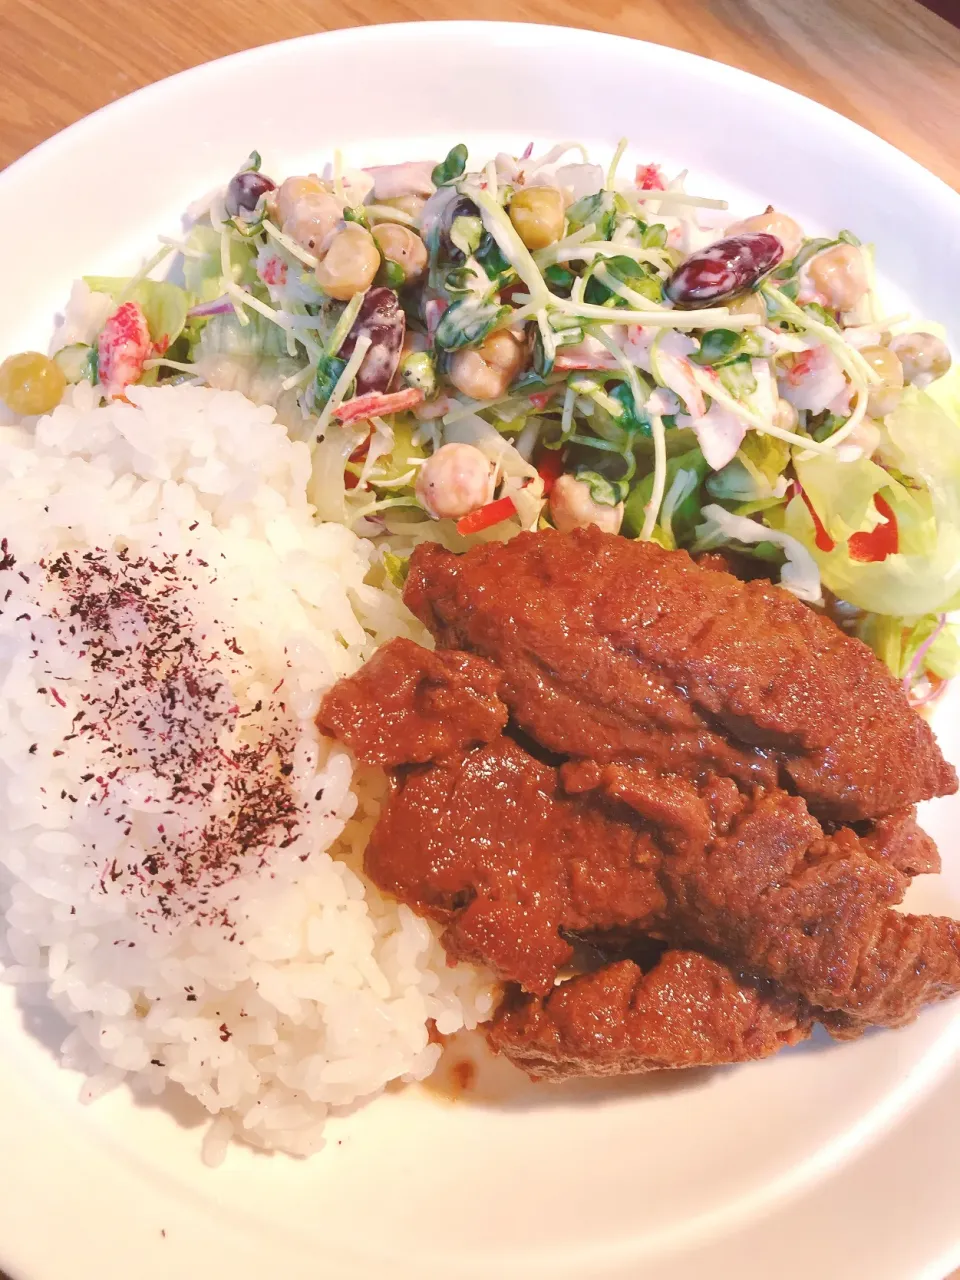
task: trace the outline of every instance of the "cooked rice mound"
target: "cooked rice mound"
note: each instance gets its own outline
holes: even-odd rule
[[[375,1094],[389,1081],[423,1079],[440,1056],[429,1025],[448,1033],[489,1017],[495,994],[484,976],[465,966],[449,967],[430,925],[382,896],[361,876],[362,849],[376,819],[383,782],[318,733],[313,722],[323,692],[393,635],[424,638],[392,588],[369,585],[374,547],[337,524],[317,524],[307,500],[309,450],[241,394],[188,386],[129,389],[130,402],[102,405],[94,388],[81,383],[48,418],[0,428],[0,610],[0,771],[7,835],[0,843],[0,887],[6,912],[4,979],[47,992],[69,1025],[63,1062],[86,1075],[82,1096],[90,1100],[124,1080],[154,1093],[179,1085],[216,1116],[204,1142],[207,1160],[221,1159],[231,1137],[305,1156],[321,1147],[324,1116]]]

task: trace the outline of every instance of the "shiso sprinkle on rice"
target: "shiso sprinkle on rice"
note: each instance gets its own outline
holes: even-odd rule
[[[388,1082],[426,1077],[439,1055],[429,1024],[447,1033],[487,1018],[495,991],[473,968],[449,965],[430,925],[379,894],[361,875],[362,850],[378,813],[382,781],[317,732],[313,720],[323,691],[394,635],[425,639],[389,584],[370,585],[373,546],[340,525],[316,523],[306,497],[310,454],[262,409],[238,394],[190,386],[129,389],[129,401],[102,405],[97,391],[81,382],[49,417],[0,428],[0,501],[4,515],[0,570],[0,762],[6,833],[0,845],[0,881],[6,913],[5,981],[46,992],[67,1023],[63,1062],[84,1074],[88,1101],[126,1080],[154,1094],[180,1086],[215,1116],[203,1149],[211,1163],[221,1159],[231,1137],[304,1156],[320,1148],[326,1114],[376,1094]]]

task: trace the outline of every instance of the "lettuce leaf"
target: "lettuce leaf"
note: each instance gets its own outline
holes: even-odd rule
[[[956,423],[960,424],[960,364],[954,363],[946,375],[931,384],[926,390],[927,396],[938,404]]]
[[[680,470],[696,474],[698,484],[686,487],[684,495],[671,512],[669,534],[665,535],[663,544],[672,549],[688,540],[699,517],[702,503],[702,483],[710,469],[699,448],[693,448],[670,458],[667,464],[665,486],[665,496],[671,489]],[[652,472],[637,483],[625,502],[623,529],[627,536],[638,537],[643,526],[646,506],[652,497],[654,477]]]
[[[777,488],[777,483],[790,461],[790,446],[786,442],[757,431],[747,431],[734,459],[719,471],[707,477],[706,488],[711,495],[721,500],[745,502],[764,502],[779,501],[786,491],[786,481]]]
[[[144,279],[137,284],[128,297],[140,306],[146,319],[151,339],[163,351],[167,350],[181,333],[186,323],[188,310],[191,304],[191,297],[185,290],[172,282]],[[92,291],[109,294],[116,303],[126,293],[130,278],[98,277],[88,276],[83,279]]]
[[[902,679],[909,675],[917,679],[927,672],[944,680],[960,674],[960,636],[956,625],[942,625],[942,615],[928,614],[913,623],[906,619],[884,615],[865,614],[856,627],[857,636],[868,644],[896,677]],[[921,649],[925,644],[927,649],[921,654]]]
[[[960,638],[957,625],[949,624],[940,631],[927,650],[923,662],[923,669],[943,679],[950,679],[960,674]],[[908,662],[925,637],[931,633],[929,629],[913,642],[909,653]],[[933,620],[928,618],[922,621],[929,628],[933,628]]]
[[[802,498],[796,496],[783,510],[767,517],[808,548],[818,564],[824,583],[839,597],[867,611],[911,620],[960,607],[960,427],[929,394],[908,389],[898,409],[886,419],[885,434],[879,456],[885,467],[865,459],[840,461],[831,453],[795,462],[798,479],[835,545],[829,552],[817,547],[815,524]],[[900,550],[875,564],[856,561],[849,555],[848,538],[852,532],[874,528],[879,518],[873,499],[880,491],[896,515]]]

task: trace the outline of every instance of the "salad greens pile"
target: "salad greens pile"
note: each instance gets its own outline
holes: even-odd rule
[[[535,155],[502,155],[474,170],[462,144],[441,160],[355,170],[337,162],[324,173],[272,180],[255,152],[225,188],[206,198],[182,242],[169,241],[133,280],[89,278],[74,299],[55,359],[68,381],[100,379],[112,395],[135,383],[193,381],[242,393],[275,407],[281,420],[314,454],[312,494],[319,515],[383,540],[385,572],[399,581],[409,547],[427,537],[457,548],[531,528],[591,524],[663,545],[746,557],[871,645],[919,702],[960,669],[960,647],[947,615],[960,607],[960,382],[936,328],[909,329],[905,317],[885,316],[873,286],[873,253],[849,232],[810,238],[788,214],[769,209],[723,231],[725,202],[687,194],[683,174],[669,181],[656,164],[622,177],[624,143],[605,172],[572,143]],[[138,341],[114,324],[118,311],[132,302],[143,317]],[[151,277],[167,258],[177,263],[162,281]],[[78,342],[80,310],[94,318]]]

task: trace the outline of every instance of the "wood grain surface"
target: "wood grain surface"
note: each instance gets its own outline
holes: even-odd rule
[[[319,30],[377,22],[483,17],[592,27],[688,49],[776,80],[819,100],[874,130],[960,189],[960,31],[913,0],[603,0],[491,0],[473,9],[449,0],[279,0],[274,4],[245,0],[172,0],[162,5],[145,0],[0,0],[0,167],[89,112],[148,83],[198,63],[251,46]]]
[[[568,0],[490,0],[472,9],[452,0],[369,0],[363,5],[342,0],[283,0],[268,4],[247,0],[170,0],[164,6],[139,0],[0,0],[0,167],[4,167],[36,144],[106,103],[180,70],[251,46],[326,29],[375,23],[476,18],[552,23],[593,28],[678,47],[743,68],[813,97],[875,131],[960,190],[960,31],[913,0],[590,0],[588,5]],[[153,144],[164,147],[162,120]]]

